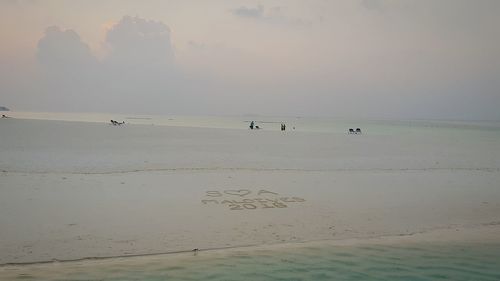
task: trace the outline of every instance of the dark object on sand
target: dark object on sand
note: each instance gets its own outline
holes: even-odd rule
[[[1,119],[2,118],[12,118],[3,114],[2,115]]]
[[[360,134],[362,133],[360,128],[356,128],[356,130],[355,130],[351,128],[349,128],[348,134]]]
[[[112,125],[118,126],[116,125],[122,125],[126,123],[124,121],[120,122],[118,122],[114,120],[110,120]]]

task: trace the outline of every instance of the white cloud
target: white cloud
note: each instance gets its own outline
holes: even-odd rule
[[[144,19],[137,17],[125,16],[116,24],[107,31],[106,38],[106,43],[111,47],[111,52],[108,59],[112,60],[116,63],[127,63],[135,65],[141,65],[146,66],[162,64],[167,65],[173,63],[174,54],[170,39],[170,29],[164,23]]]

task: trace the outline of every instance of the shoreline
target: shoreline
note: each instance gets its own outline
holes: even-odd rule
[[[110,119],[130,120],[134,122],[129,122],[124,125],[137,125],[174,127],[195,128],[225,129],[242,130],[248,130],[248,123],[253,120],[244,115],[239,116],[233,115],[226,116],[210,115],[143,115],[139,114],[138,117],[118,113],[114,114],[109,113],[89,112],[74,113],[68,112],[35,112],[11,111],[11,119],[17,120],[40,121],[53,121],[101,124],[109,124]],[[409,119],[405,120],[393,119],[340,119],[332,117],[307,117],[285,116],[258,116],[261,120],[253,119],[257,124],[270,125],[276,125],[276,126],[261,128],[265,131],[278,131],[278,124],[285,122],[291,125],[287,131],[298,133],[304,132],[325,133],[347,133],[348,126],[356,126],[356,124],[362,124],[367,127],[371,127],[385,124],[393,127],[418,128],[418,127],[430,129],[435,128],[460,129],[481,130],[491,130],[496,131],[500,130],[500,120],[457,120],[435,119]],[[320,122],[324,124],[343,124],[342,130],[312,131],[302,129],[310,124],[303,120]],[[296,126],[292,124],[298,125],[297,130],[291,128]],[[230,123],[224,124],[227,120],[232,120]],[[207,124],[207,119],[211,120]],[[372,133],[378,133],[372,130]]]
[[[54,264],[59,264],[100,261],[109,261],[126,260],[131,261],[135,258],[162,257],[170,257],[175,258],[176,255],[183,255],[191,253],[196,254],[226,253],[237,252],[251,252],[265,250],[294,249],[298,249],[306,247],[325,246],[341,247],[373,245],[409,246],[413,244],[430,243],[448,243],[455,244],[467,243],[500,244],[500,221],[489,222],[474,226],[445,227],[424,231],[407,234],[391,235],[385,235],[373,237],[359,238],[329,239],[291,242],[268,244],[262,244],[242,245],[226,247],[206,248],[200,248],[196,251],[192,250],[186,250],[166,252],[110,256],[82,257],[84,258],[63,260],[55,259],[43,261],[11,263],[4,263],[0,264],[0,269],[12,267],[39,266]]]
[[[434,167],[428,168],[364,168],[358,169],[354,168],[338,169],[311,169],[289,168],[262,168],[240,167],[176,167],[174,168],[160,168],[148,169],[128,170],[97,172],[76,172],[54,171],[30,171],[2,170],[0,173],[23,174],[35,174],[48,175],[52,174],[63,175],[112,175],[123,174],[146,173],[177,172],[226,172],[230,171],[253,172],[286,172],[321,173],[327,173],[331,172],[336,173],[350,172],[354,173],[371,172],[406,172],[410,173],[415,172],[442,172],[456,171],[463,172],[472,171],[492,173],[500,172],[500,168],[478,167],[469,168],[465,167],[460,167],[438,168]]]

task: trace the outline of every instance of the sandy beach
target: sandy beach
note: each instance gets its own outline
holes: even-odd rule
[[[470,126],[466,128],[436,127],[411,132],[378,134],[374,131],[361,135],[314,132],[204,128],[139,125],[112,126],[102,123],[8,119],[0,121],[0,264],[71,260],[93,257],[111,257],[245,246],[278,244],[324,240],[347,241],[354,239],[406,237],[410,240],[424,233],[445,231],[447,239],[464,240],[473,232],[475,239],[499,242],[500,208],[500,137],[499,130]]]

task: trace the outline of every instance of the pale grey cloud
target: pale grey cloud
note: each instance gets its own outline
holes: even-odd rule
[[[361,0],[361,2],[362,6],[369,10],[381,10],[382,8],[383,2],[382,4],[381,0]]]
[[[30,5],[36,4],[39,1],[35,0],[3,0],[1,1],[0,2],[0,7],[3,5],[15,6]]]
[[[233,14],[237,16],[255,18],[262,18],[264,15],[264,7],[261,5],[256,6],[258,7],[248,7],[242,6],[233,10],[232,11]]]
[[[206,48],[206,44],[204,43],[198,42],[191,40],[189,41],[188,42],[188,46],[191,48],[199,50],[202,50]]]
[[[161,64],[166,65],[173,63],[174,54],[170,37],[170,29],[164,23],[150,20],[143,19],[138,17],[125,16],[106,33],[106,42],[111,48],[111,52],[108,59],[113,60],[117,63],[123,63],[138,64],[146,66]]]
[[[61,30],[58,26],[53,26],[47,28],[43,37],[39,41],[37,47],[37,58],[41,64],[49,70],[68,74],[66,73],[78,72],[95,66],[97,62],[88,45],[82,42],[78,34],[72,30]]]
[[[48,93],[66,107],[75,110],[107,111],[111,109],[115,111],[139,111],[158,110],[177,106],[175,102],[166,103],[169,98],[177,101],[182,100],[182,89],[184,82],[174,63],[174,54],[170,36],[170,29],[163,23],[135,17],[125,16],[106,32],[105,41],[109,46],[109,52],[105,57],[99,60],[93,55],[88,45],[82,42],[78,34],[72,30],[62,30],[58,27],[48,27],[44,37],[38,41],[37,57],[45,75],[43,84],[44,92]]]
[[[280,6],[274,6],[266,9],[263,5],[259,5],[255,7],[250,7],[242,6],[238,8],[232,10],[232,14],[238,17],[251,19],[266,23],[273,24],[281,25],[298,26],[307,26],[311,25],[311,21],[299,17],[295,17],[291,16],[286,13],[286,7]]]
[[[34,98],[40,106],[44,107],[46,102],[55,103],[65,108],[69,111],[78,110],[80,107],[85,108],[89,108],[95,99],[99,98],[98,91],[101,85],[102,72],[98,60],[93,55],[88,45],[83,42],[78,34],[73,30],[63,30],[55,25],[46,29],[44,36],[38,41],[37,48],[37,59],[39,63],[40,76],[38,81],[39,83],[37,91],[38,95]]]

